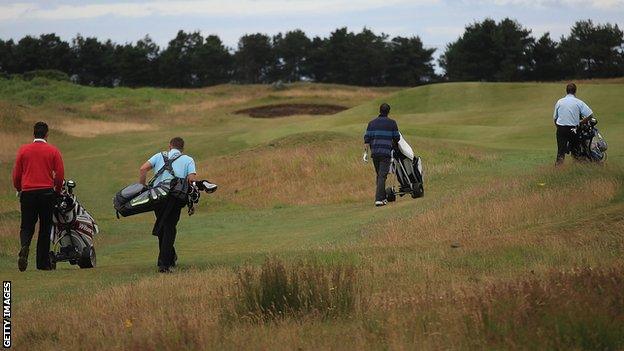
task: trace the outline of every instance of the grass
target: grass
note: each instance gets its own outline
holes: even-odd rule
[[[358,300],[357,279],[354,266],[347,266],[325,267],[316,260],[312,259],[296,262],[288,268],[279,258],[268,258],[259,270],[252,266],[239,269],[237,273],[237,283],[234,289],[235,293],[234,301],[238,303],[231,317],[239,319],[259,322],[277,320],[285,318],[303,318],[309,316],[325,318],[345,317],[352,313]]]
[[[439,84],[402,90],[297,83],[277,92],[266,86],[220,86],[201,90],[101,89],[35,79],[29,82],[0,80],[0,277],[13,281],[16,349],[83,349],[86,345],[95,350],[251,349],[624,349],[624,317],[621,294],[624,244],[623,189],[624,83],[583,82],[578,93],[594,110],[610,149],[605,167],[568,162],[564,168],[553,169],[555,147],[551,108],[563,89],[560,83],[479,83]],[[46,119],[52,127],[51,141],[63,150],[68,176],[78,181],[77,195],[99,222],[103,233],[97,238],[98,268],[83,271],[62,263],[56,272],[17,272],[15,265],[19,211],[9,177],[16,146],[29,141],[28,128],[35,119]],[[138,176],[138,166],[176,135],[183,136],[201,174],[220,185],[219,192],[203,198],[195,216],[180,221],[176,246],[181,264],[176,274],[163,276],[156,274],[157,240],[149,234],[153,218],[146,214],[117,221],[111,208],[112,194]],[[393,117],[425,164],[426,197],[418,200],[402,198],[387,208],[373,208],[373,167],[360,162],[363,128],[382,100],[391,103]],[[239,109],[275,103],[327,103],[353,107],[334,116],[297,116],[275,119],[253,119],[233,113]]]

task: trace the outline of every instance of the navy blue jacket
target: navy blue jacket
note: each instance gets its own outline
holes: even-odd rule
[[[385,156],[390,157],[393,146],[401,139],[396,121],[385,116],[379,116],[369,122],[364,138],[364,142],[370,145],[371,149],[371,156]]]

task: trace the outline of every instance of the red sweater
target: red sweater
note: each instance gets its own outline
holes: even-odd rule
[[[13,171],[13,183],[15,188],[19,191],[25,191],[52,188],[60,192],[64,178],[64,167],[61,154],[57,148],[40,140],[32,143],[21,146],[18,152]]]

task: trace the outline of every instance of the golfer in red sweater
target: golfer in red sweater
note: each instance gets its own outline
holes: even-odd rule
[[[21,213],[21,228],[20,233],[21,247],[18,260],[18,267],[21,272],[27,269],[29,249],[37,221],[39,220],[39,231],[37,243],[37,269],[44,270],[50,270],[49,252],[50,248],[50,236],[54,201],[63,184],[64,176],[64,168],[61,154],[57,148],[47,143],[48,131],[48,125],[43,122],[37,122],[34,126],[34,139],[33,143],[21,146],[18,152],[13,172],[13,185],[20,195]]]

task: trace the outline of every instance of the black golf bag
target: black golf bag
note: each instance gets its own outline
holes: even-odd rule
[[[76,185],[74,181],[70,180],[64,183],[62,192],[54,208],[53,217],[53,227],[51,233],[51,244],[50,259],[51,267],[55,270],[57,262],[68,262],[73,265],[77,264],[81,268],[92,268],[96,266],[96,256],[93,239],[95,235],[99,233],[99,228],[92,216],[84,209],[78,201],[73,191]]]
[[[156,206],[164,202],[168,196],[171,186],[171,181],[163,181],[158,186],[150,188],[142,184],[136,183],[128,186],[118,192],[113,200],[113,204],[118,217],[120,216],[125,217],[154,210]]]
[[[591,118],[590,120],[576,128],[576,140],[570,147],[570,152],[575,159],[578,160],[594,162],[602,162],[606,160],[607,156],[606,151],[608,147],[607,143],[600,133],[596,126],[598,122],[595,118]]]
[[[177,182],[187,182],[176,177],[176,179],[164,181],[156,186],[151,188],[139,183],[129,185],[117,193],[113,201],[114,207],[118,216],[125,217],[141,213],[152,211],[159,205],[171,196],[175,196],[181,201],[180,204],[189,206],[189,215],[194,211],[194,204],[199,203],[200,191],[213,194],[217,189],[217,185],[205,180],[194,182],[184,188],[177,186]],[[176,191],[185,191],[184,196],[180,196]]]
[[[422,161],[420,157],[414,155],[413,151],[410,145],[401,137],[396,149],[392,151],[392,156],[390,172],[396,175],[398,183],[398,187],[393,186],[386,188],[386,197],[389,202],[395,201],[397,195],[401,197],[409,193],[414,198],[419,198],[424,196],[424,179],[423,174]]]
[[[186,179],[177,178],[172,165],[182,154],[180,154],[170,159],[167,152],[161,152],[164,162],[164,166],[158,170],[149,182],[149,187],[138,183],[132,184],[124,188],[117,193],[113,199],[113,204],[118,218],[120,216],[125,217],[141,213],[152,211],[160,204],[171,196],[178,198],[182,204],[186,204],[188,200],[187,195],[190,190]],[[153,186],[156,179],[166,171],[174,178],[160,182],[157,186]]]

